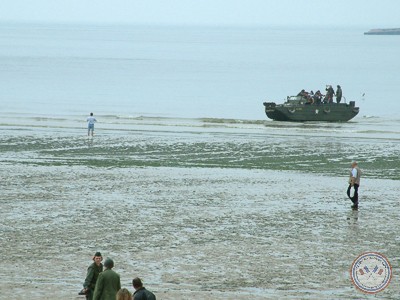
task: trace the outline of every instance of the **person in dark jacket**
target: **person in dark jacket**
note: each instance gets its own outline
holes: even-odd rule
[[[132,284],[135,290],[134,294],[133,295],[133,300],[156,300],[156,297],[152,292],[148,291],[144,286],[143,288],[143,284],[140,278],[137,277],[132,280]]]
[[[331,85],[327,85],[326,88],[326,95],[324,101],[326,103],[332,103],[333,101],[333,97],[335,94],[335,93]]]
[[[341,85],[337,85],[336,98],[336,102],[339,103],[341,102],[342,94],[342,90],[340,86]]]
[[[93,295],[96,283],[97,280],[99,275],[103,270],[103,266],[102,262],[103,258],[100,252],[96,252],[92,258],[94,262],[89,266],[87,270],[87,274],[83,285],[83,289],[84,290],[80,291],[86,295],[86,299],[91,300],[93,299]]]
[[[323,95],[322,94],[320,91],[321,90],[317,90],[314,95],[313,97],[314,99],[314,103],[319,104],[317,105],[321,104]]]
[[[99,275],[94,292],[93,300],[115,300],[117,292],[121,289],[120,278],[119,274],[113,271],[114,264],[113,259],[107,258],[104,263],[105,270],[101,273]]]

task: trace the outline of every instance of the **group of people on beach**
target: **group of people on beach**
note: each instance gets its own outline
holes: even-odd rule
[[[137,277],[132,280],[132,285],[134,290],[133,295],[127,288],[121,288],[120,275],[113,270],[114,262],[111,258],[107,258],[102,264],[103,258],[100,252],[96,252],[93,257],[93,263],[88,268],[85,280],[83,284],[83,289],[78,293],[81,295],[85,295],[87,300],[156,300],[156,296],[144,287],[141,279]]]
[[[306,104],[314,104],[329,103],[333,103],[333,97],[336,96],[336,103],[340,104],[342,97],[342,90],[340,85],[337,85],[337,89],[335,94],[335,92],[331,85],[326,85],[326,93],[324,96],[319,89],[315,93],[311,90],[309,93],[303,89],[299,92],[297,96],[301,96],[307,100]]]

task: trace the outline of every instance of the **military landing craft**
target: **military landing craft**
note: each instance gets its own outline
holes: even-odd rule
[[[347,122],[356,116],[359,112],[359,107],[355,107],[355,101],[351,101],[348,103],[320,102],[311,102],[306,98],[302,96],[288,96],[286,101],[282,104],[277,104],[274,102],[264,102],[265,112],[268,118],[278,121],[283,121],[300,122],[313,121],[336,122]]]

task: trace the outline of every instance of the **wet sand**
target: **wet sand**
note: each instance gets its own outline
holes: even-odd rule
[[[346,196],[347,178],[336,178],[291,172],[260,170],[192,168],[92,168],[81,166],[57,166],[45,167],[2,164],[1,185],[0,235],[2,266],[0,270],[0,299],[85,299],[77,295],[94,251],[101,251],[104,257],[112,257],[115,262],[114,270],[120,274],[122,286],[131,289],[131,279],[136,276],[142,277],[146,287],[154,292],[158,299],[396,299],[400,295],[399,276],[400,246],[398,232],[400,221],[398,217],[400,188],[398,181],[363,178],[360,189],[360,210],[353,211]],[[393,266],[393,277],[390,286],[376,296],[365,295],[355,289],[350,280],[349,271],[353,261],[360,253],[374,250],[385,255]]]

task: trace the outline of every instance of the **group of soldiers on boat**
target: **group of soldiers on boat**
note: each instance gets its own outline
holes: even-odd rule
[[[326,87],[325,91],[326,91],[325,95],[322,94],[320,90],[318,90],[314,93],[312,90],[308,92],[303,89],[299,92],[297,96],[301,96],[302,97],[306,100],[305,104],[316,104],[327,103],[325,104],[333,103],[333,99],[335,95],[336,97],[336,102],[338,105],[341,101],[342,97],[342,90],[339,84],[337,87],[336,93],[334,90],[331,85],[326,85]]]

